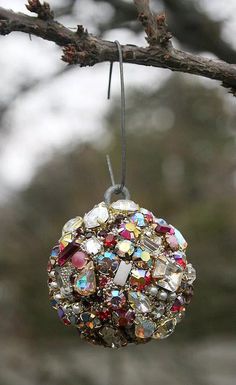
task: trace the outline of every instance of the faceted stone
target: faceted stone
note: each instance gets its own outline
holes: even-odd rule
[[[136,212],[131,218],[131,221],[136,224],[140,227],[144,227],[146,225],[145,220],[145,218],[143,214],[141,213]]]
[[[182,250],[185,250],[187,247],[187,243],[185,239],[179,230],[178,230],[173,226],[171,226],[174,231],[175,237],[177,238],[179,245]]]
[[[161,304],[159,305],[153,309],[152,313],[151,313],[154,319],[158,319],[162,317],[165,311],[165,305]]]
[[[154,217],[152,213],[148,210],[144,208],[141,208],[140,211],[143,215],[144,213],[145,219],[148,223],[152,223],[154,221]]]
[[[147,296],[139,292],[131,291],[128,294],[128,299],[131,305],[137,312],[144,313],[149,313],[151,310],[151,304]]]
[[[75,314],[80,314],[82,312],[83,308],[81,304],[79,303],[75,303],[72,305],[72,309]]]
[[[172,228],[173,227],[171,227],[168,225],[163,225],[157,224],[156,228],[155,226],[155,231],[158,233],[166,234],[167,233],[173,234],[174,232]]]
[[[121,261],[118,269],[114,278],[114,284],[121,286],[123,286],[125,285],[131,269],[133,264],[129,263],[128,264],[123,261]]]
[[[123,307],[126,302],[126,298],[123,292],[118,289],[113,289],[108,293],[107,297],[107,301],[111,304],[112,309],[118,309]]]
[[[73,290],[73,288],[71,282],[71,275],[73,274],[74,270],[75,269],[71,266],[63,267],[56,266],[58,267],[55,267],[55,272],[57,283],[60,289],[61,295],[66,296],[71,294]]]
[[[183,275],[183,269],[179,266],[174,263],[173,263],[165,258],[158,258],[155,263],[153,274],[152,273],[153,277],[157,279],[157,285],[166,289],[167,290],[175,292],[180,286]]]
[[[185,271],[186,277],[189,284],[192,284],[196,279],[196,271],[194,267],[193,267],[191,263],[190,263],[188,264],[187,265]]]
[[[161,322],[157,328],[154,334],[153,333],[153,338],[158,339],[162,339],[166,338],[172,334],[175,328],[176,324],[177,323],[175,319],[168,319],[166,320]]]
[[[101,320],[104,321],[109,320],[107,319],[111,318],[111,314],[109,310],[107,309],[104,310],[99,312],[98,315]]]
[[[93,262],[91,260],[86,266],[76,277],[74,285],[74,289],[80,294],[84,296],[87,296],[93,294],[96,290],[96,282],[94,268]]]
[[[138,317],[136,320],[135,331],[135,333],[136,337],[145,339],[146,338],[150,338],[153,334],[155,330],[156,326],[156,324],[152,321],[148,319]]]
[[[60,242],[59,247],[60,251],[62,252],[68,244],[72,242],[73,238],[73,235],[71,233],[67,233],[61,237],[59,241]]]
[[[185,301],[186,304],[189,304],[190,303],[192,298],[194,294],[193,286],[189,286],[184,290],[183,294]]]
[[[175,259],[176,263],[177,263],[184,268],[186,267],[186,257],[185,253],[184,253],[180,251],[178,252],[176,252],[171,255],[171,257]]]
[[[72,265],[79,269],[83,269],[87,262],[87,256],[84,252],[80,251],[78,251],[74,253],[71,260]]]
[[[177,251],[179,247],[179,244],[177,238],[176,239],[175,235],[170,234],[166,234],[166,241],[170,247],[173,251]]]
[[[119,241],[116,246],[116,250],[118,255],[122,257],[129,256],[131,256],[132,255],[134,251],[134,247],[131,241],[125,240],[123,241]]]
[[[119,326],[124,327],[130,325],[132,325],[135,318],[135,314],[134,311],[130,310],[130,309],[126,311],[127,310],[122,309],[118,309],[112,312],[112,317],[115,323]]]
[[[151,251],[149,252],[159,251],[160,247],[162,244],[162,238],[157,236],[152,239],[146,236],[144,236],[142,242],[143,240],[143,244],[147,250]]]
[[[71,255],[77,251],[79,246],[73,243],[69,243],[61,252],[59,256],[58,261],[59,266],[64,266],[66,262],[70,259]]]
[[[131,275],[130,282],[131,286],[137,287],[139,291],[140,290],[144,289],[146,286],[150,284],[151,280],[151,275],[149,271],[141,269],[133,269],[131,273]]]
[[[84,223],[85,225],[88,229],[97,227],[98,226],[106,222],[109,216],[108,210],[105,204],[103,202],[96,206],[84,216]]]
[[[57,311],[58,313],[59,318],[62,319],[65,315],[65,314],[62,308],[59,307]]]
[[[117,269],[119,265],[119,262],[116,255],[110,251],[106,251],[105,253],[97,256],[97,260],[98,266],[99,271],[104,274],[108,274],[111,272],[115,272]]]
[[[83,245],[84,247],[84,248],[88,254],[96,255],[97,253],[101,251],[102,247],[102,246],[98,239],[94,236],[92,236],[92,237],[85,241]]]
[[[182,296],[178,296],[175,301],[172,307],[171,306],[171,311],[174,312],[178,312],[183,310],[184,308],[184,298]]]
[[[115,329],[111,326],[105,326],[99,330],[99,334],[105,343],[107,347],[115,348],[119,348],[123,346],[127,345],[127,341],[123,334],[122,334],[120,330],[116,329]]]
[[[107,247],[111,247],[115,245],[116,245],[117,242],[115,236],[112,234],[107,234],[104,240],[104,245]]]
[[[136,203],[130,200],[124,200],[120,199],[122,200],[116,200],[118,201],[114,202],[110,205],[112,209],[120,211],[127,211],[129,212],[138,211],[139,207]]]
[[[63,236],[67,233],[71,233],[75,231],[79,228],[80,228],[83,222],[83,219],[81,217],[77,216],[77,217],[71,219],[67,222],[66,223],[63,227],[62,232],[62,236]]]

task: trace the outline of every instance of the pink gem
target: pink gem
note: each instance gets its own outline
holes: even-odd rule
[[[81,251],[77,251],[72,257],[72,259],[71,261],[74,266],[79,269],[81,269],[86,265],[87,261],[86,255],[85,253]]]
[[[166,240],[172,250],[174,251],[178,250],[179,246],[179,244],[177,238],[176,239],[175,235],[169,234],[166,235]]]
[[[134,237],[132,237],[132,233],[127,230],[123,230],[120,234],[122,237],[128,240],[130,240]]]
[[[156,228],[155,229],[156,232],[158,233],[162,233],[166,234],[167,233],[174,234],[174,229],[167,225],[163,225],[157,224]]]

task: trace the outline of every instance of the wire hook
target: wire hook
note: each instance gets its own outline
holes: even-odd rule
[[[125,92],[124,79],[123,60],[123,56],[121,47],[120,43],[116,40],[115,43],[117,46],[119,57],[120,78],[121,96],[120,120],[121,124],[121,148],[122,146],[121,153],[121,180],[120,184],[115,184],[114,176],[111,161],[109,155],[106,156],[107,162],[108,167],[112,185],[112,189],[110,188],[106,191],[104,196],[106,201],[111,199],[111,194],[115,193],[116,194],[122,193],[126,199],[130,199],[126,197],[130,195],[128,190],[125,186],[126,176],[126,141],[125,118]],[[111,62],[110,65],[109,77],[107,98],[110,99],[111,93],[111,84],[113,68],[113,62]],[[110,191],[108,195],[107,197],[108,190]]]

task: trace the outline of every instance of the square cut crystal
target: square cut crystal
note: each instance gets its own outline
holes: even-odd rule
[[[179,266],[170,261],[167,258],[163,257],[165,258],[160,258],[156,259],[156,260],[153,273],[153,277],[157,279],[157,285],[169,291],[173,292],[177,290],[181,283],[181,282],[183,275],[183,269]]]

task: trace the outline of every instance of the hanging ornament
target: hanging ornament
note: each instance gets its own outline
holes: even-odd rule
[[[182,319],[193,294],[193,283],[196,277],[196,271],[187,260],[186,253],[187,244],[183,236],[176,228],[130,199],[129,193],[125,185],[125,151],[122,151],[122,177],[120,185],[115,185],[110,159],[108,157],[108,165],[112,182],[112,186],[106,191],[103,202],[98,204],[82,217],[78,216],[68,221],[64,226],[59,241],[52,250],[48,265],[48,282],[51,304],[64,324],[74,326],[82,338],[94,344],[115,348],[126,346],[131,343],[145,343],[153,339],[163,339],[172,334],[176,326]],[[120,45],[116,42],[119,51],[122,91],[122,101],[124,102],[124,95],[122,61],[122,55]],[[111,196],[115,193],[121,193],[124,198],[111,203]],[[122,131],[124,135],[124,119],[122,120]],[[124,104],[122,110],[124,118]],[[123,135],[123,149],[125,148]]]

